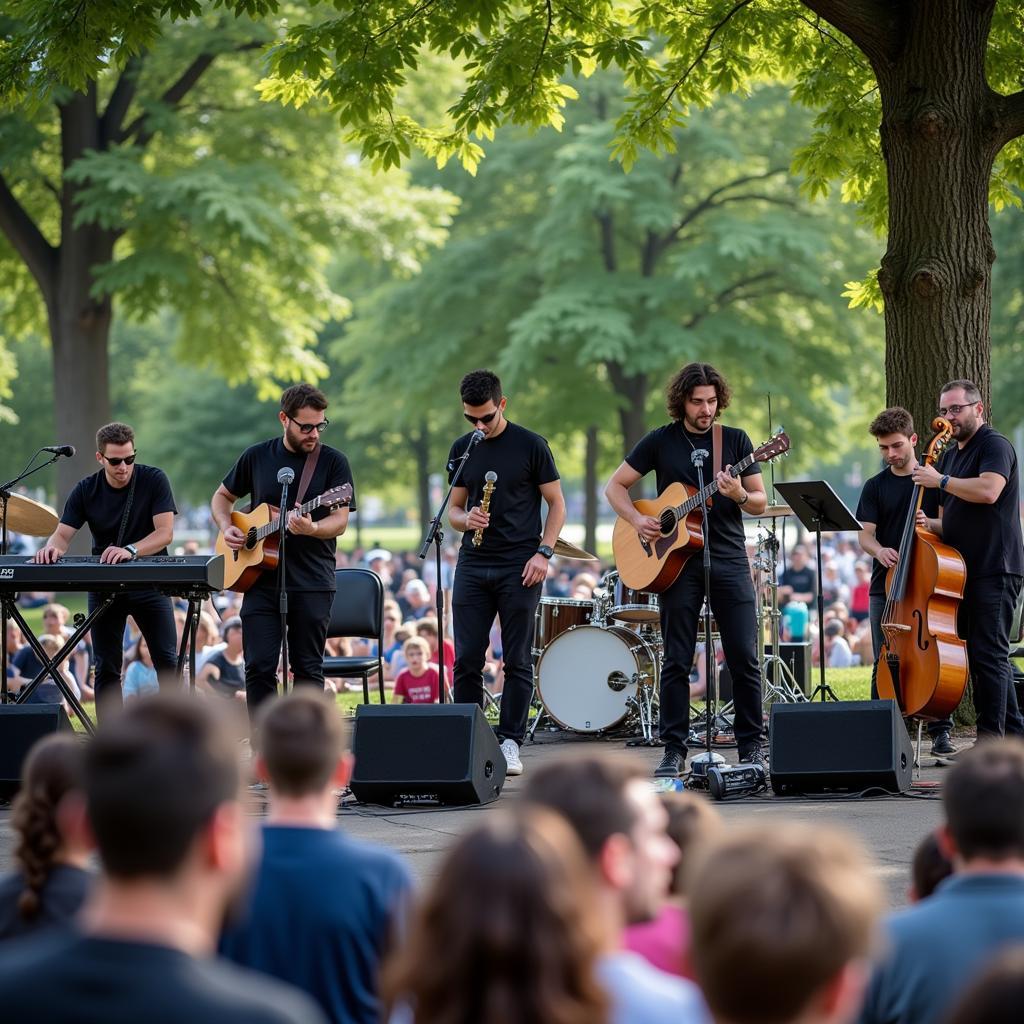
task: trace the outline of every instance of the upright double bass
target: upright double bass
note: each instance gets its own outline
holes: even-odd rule
[[[877,663],[876,681],[879,697],[896,700],[904,715],[926,719],[940,719],[949,716],[962,700],[968,676],[966,645],[957,635],[957,614],[967,578],[963,557],[929,530],[916,524],[916,515],[922,504],[924,488],[917,484],[907,513],[896,564],[888,570],[886,581],[887,598],[881,622],[883,645]],[[923,463],[932,465],[952,436],[952,428],[945,419],[936,418],[931,425],[936,432],[928,447]]]

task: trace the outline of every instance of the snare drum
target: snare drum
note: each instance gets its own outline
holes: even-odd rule
[[[539,695],[549,715],[561,726],[582,733],[595,733],[615,726],[627,716],[630,699],[636,696],[638,684],[656,686],[656,652],[645,639],[626,627],[614,626],[606,628],[591,625],[574,628],[558,636],[544,651],[537,668],[537,686]]]
[[[594,602],[590,600],[559,598],[542,598],[535,614],[535,628],[533,654],[538,657],[553,641],[557,636],[574,627],[589,625],[594,617]]]
[[[656,622],[660,621],[658,594],[637,590],[626,586],[616,571],[612,570],[606,577],[605,586],[610,596],[610,607],[607,615],[614,620],[635,623]]]

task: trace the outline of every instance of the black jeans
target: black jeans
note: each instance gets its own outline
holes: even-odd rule
[[[740,755],[744,756],[760,745],[763,735],[762,683],[756,650],[755,597],[748,567],[745,561],[715,561],[712,553],[710,606],[721,634],[723,649],[733,682],[734,730]],[[685,754],[689,723],[689,676],[701,624],[700,611],[705,596],[702,557],[699,552],[688,560],[679,578],[660,596],[660,613],[664,652],[660,691],[660,736],[667,749]]]
[[[277,693],[279,664],[282,642],[278,591],[271,587],[264,587],[246,592],[241,611],[248,711],[251,719],[261,703]],[[327,630],[334,594],[329,591],[288,591],[287,633],[289,662],[296,684],[314,685],[322,691],[324,687],[323,663]]]
[[[504,682],[497,733],[499,740],[512,739],[521,744],[525,738],[533,686],[533,671],[531,652],[535,613],[541,596],[542,582],[526,588],[522,581],[522,566],[480,566],[461,561],[455,575],[452,601],[455,653],[453,694],[455,702],[483,704],[483,671],[490,630],[496,614],[500,621],[504,670]]]
[[[177,636],[171,599],[154,590],[119,595],[96,620],[90,630],[95,660],[95,686],[97,719],[101,718],[107,705],[120,706],[122,702],[123,641],[127,616],[132,616],[146,641],[162,688],[176,687]],[[88,606],[90,613],[100,602],[100,596],[90,592],[88,596]]]
[[[883,595],[871,595],[869,601],[869,613],[872,641],[873,659],[870,696],[872,700],[880,699],[877,688],[877,664],[884,640],[884,635],[881,628],[881,623],[887,598]],[[953,724],[950,718],[927,722],[927,731],[933,739],[942,733],[951,731]]]
[[[1024,725],[1018,705],[1009,658],[1010,645],[1009,634],[1016,602],[1022,588],[1022,577],[1006,575],[972,579],[969,573],[958,619],[958,632],[966,641],[970,676],[973,684],[978,736],[1024,735]]]

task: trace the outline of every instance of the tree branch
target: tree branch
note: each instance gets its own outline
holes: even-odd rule
[[[601,250],[602,260],[606,271],[610,273],[617,272],[617,262],[615,250],[614,229],[611,213],[594,214],[599,223],[601,231]]]
[[[906,19],[904,5],[886,0],[800,0],[803,4],[845,35],[874,63],[878,61],[889,63],[897,58],[902,49]]]
[[[727,305],[731,304],[744,298],[743,289],[753,284],[771,279],[776,276],[776,272],[772,270],[749,275],[734,282],[711,298],[700,311],[693,314],[683,322],[683,327],[688,330],[694,328],[710,314]],[[761,291],[758,296],[771,293],[767,291]],[[775,291],[782,291],[781,287]]]
[[[105,145],[122,141],[122,124],[129,107],[137,92],[138,80],[144,59],[142,55],[133,55],[129,59],[120,75],[109,100],[105,111],[100,120],[100,138]]]
[[[546,50],[552,27],[553,19],[553,13],[551,0],[545,0],[546,8],[546,23],[544,35],[541,44],[534,66],[531,73],[531,84],[530,88],[532,94],[535,84],[537,75]]]
[[[1000,98],[999,126],[1000,130],[1001,148],[1014,139],[1024,135],[1024,90]]]
[[[0,172],[0,229],[24,261],[41,289],[45,301],[49,302],[54,290],[54,278],[57,267],[57,250],[47,242],[30,216],[11,191],[4,176]]]

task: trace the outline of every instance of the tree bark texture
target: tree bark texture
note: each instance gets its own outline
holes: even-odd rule
[[[598,489],[600,483],[598,477],[598,464],[600,452],[598,428],[595,424],[587,428],[585,437],[584,472],[584,548],[592,553],[597,553]]]

